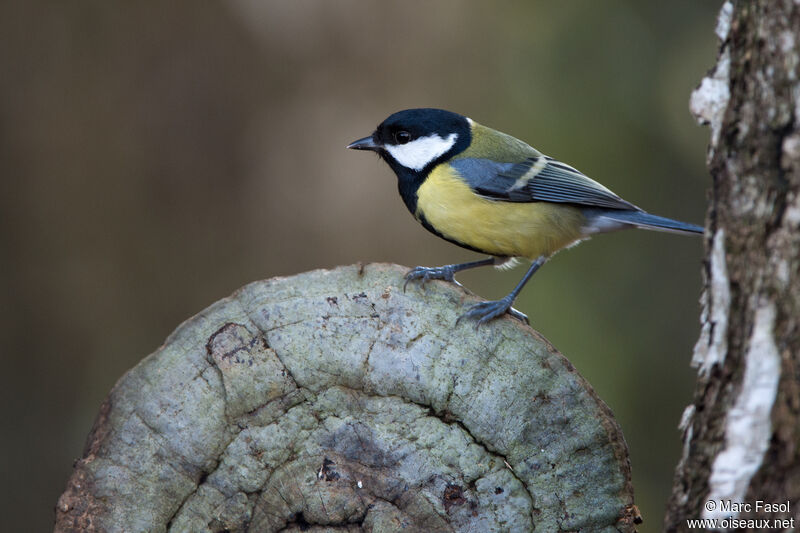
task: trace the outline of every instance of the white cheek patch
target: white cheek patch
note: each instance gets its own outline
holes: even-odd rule
[[[407,168],[419,171],[432,161],[439,157],[451,149],[456,142],[458,137],[457,133],[451,133],[445,140],[437,134],[419,138],[407,143],[403,145],[385,145],[384,147],[395,160],[402,165]]]

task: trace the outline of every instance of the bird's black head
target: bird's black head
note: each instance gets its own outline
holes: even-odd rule
[[[347,148],[375,151],[389,164],[398,176],[410,173],[424,173],[434,165],[450,158],[466,149],[471,141],[471,128],[467,118],[458,114],[444,110],[429,108],[403,110],[393,114],[381,123],[372,135],[351,143]]]

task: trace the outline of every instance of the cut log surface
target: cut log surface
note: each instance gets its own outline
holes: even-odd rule
[[[121,378],[102,405],[86,445],[56,509],[56,531],[543,531],[633,531],[636,516],[626,444],[611,412],[569,362],[535,331],[511,318],[496,320],[476,331],[471,323],[454,324],[466,305],[478,300],[462,288],[450,283],[411,284],[403,293],[403,266],[370,263],[251,283],[182,324],[161,347]]]

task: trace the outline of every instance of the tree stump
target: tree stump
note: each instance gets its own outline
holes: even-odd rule
[[[638,515],[633,503],[627,447],[612,414],[572,365],[536,332],[513,319],[497,320],[477,331],[470,323],[455,326],[456,318],[475,297],[457,285],[437,282],[402,290],[404,267],[371,263],[254,282],[183,323],[160,348],[121,378],[103,403],[85,447],[56,509],[56,531],[563,531],[633,531]]]

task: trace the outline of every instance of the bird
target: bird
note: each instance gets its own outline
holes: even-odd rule
[[[520,258],[531,260],[531,265],[517,286],[503,299],[472,304],[458,319],[457,323],[466,318],[476,320],[476,328],[506,314],[529,324],[527,316],[513,308],[514,301],[535,272],[559,250],[572,246],[594,235],[631,228],[638,228],[683,234],[703,234],[704,227],[647,213],[571,166],[545,155],[517,138],[482,125],[458,113],[433,108],[399,110],[380,123],[372,134],[348,144],[347,149],[374,151],[396,174],[400,196],[411,213],[422,226],[436,235],[461,247],[490,256],[485,259],[436,267],[417,266],[406,274],[404,289],[410,281],[421,281],[422,285],[433,279],[455,282],[455,273],[483,266],[505,266]]]

